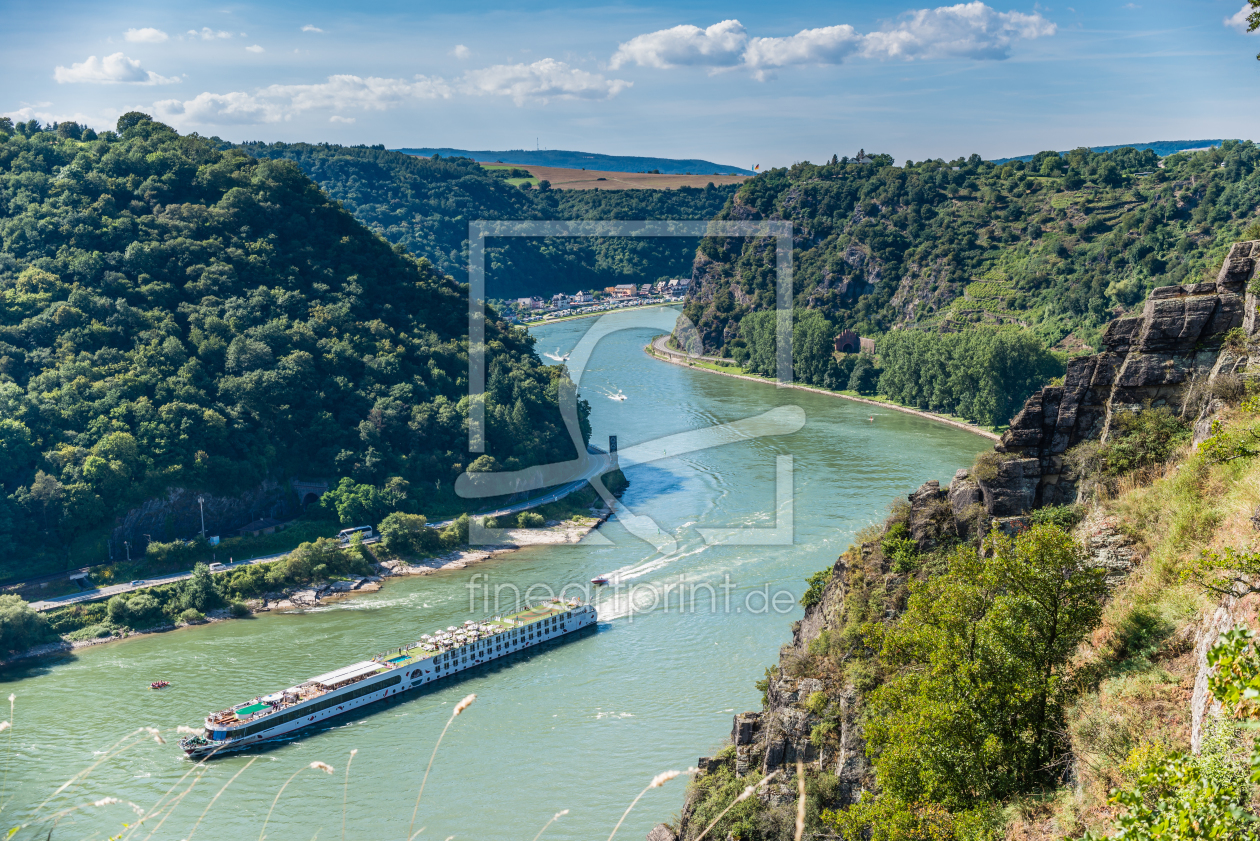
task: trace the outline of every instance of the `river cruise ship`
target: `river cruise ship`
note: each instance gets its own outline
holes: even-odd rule
[[[575,600],[555,600],[515,614],[468,622],[424,635],[416,642],[308,680],[296,686],[253,699],[205,717],[204,732],[181,740],[180,746],[189,757],[202,759],[254,746],[388,698],[594,625],[597,619],[595,608]]]

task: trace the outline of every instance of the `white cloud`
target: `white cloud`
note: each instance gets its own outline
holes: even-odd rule
[[[250,124],[280,122],[312,109],[331,109],[341,111],[352,109],[383,110],[419,100],[450,97],[451,89],[442,79],[417,76],[413,80],[335,75],[323,83],[307,85],[271,85],[254,93],[234,92],[223,94],[205,92],[190,100],[166,100],[155,103],[154,108],[162,117],[200,124]]]
[[[229,39],[233,37],[232,33],[224,31],[214,31],[208,27],[204,27],[200,30],[188,30],[187,35],[204,40]]]
[[[705,29],[690,25],[682,25],[634,37],[629,41],[621,44],[609,63],[613,70],[630,63],[664,69],[682,65],[696,65],[718,67],[734,66],[740,63],[748,38],[745,28],[738,20],[724,20]]]
[[[457,44],[450,53],[459,59],[466,59],[470,57],[471,53],[470,49],[466,46],[462,44]]]
[[[1015,41],[1053,35],[1058,27],[1037,13],[998,12],[978,0],[969,3],[908,12],[893,26],[865,36],[863,50],[868,57],[913,59],[918,58],[965,58],[981,60],[1001,60],[1009,57],[1010,48]]]
[[[1250,4],[1244,4],[1240,10],[1233,15],[1223,20],[1225,25],[1238,31],[1244,33],[1248,32],[1249,24],[1249,18],[1253,11]]]
[[[881,30],[863,34],[847,24],[802,30],[795,35],[783,37],[750,37],[739,20],[726,20],[704,29],[687,24],[638,36],[620,45],[609,62],[614,69],[630,63],[663,69],[691,65],[718,69],[745,66],[762,79],[770,69],[798,65],[837,65],[854,56],[885,59],[956,58],[1000,60],[1008,57],[1015,42],[1053,35],[1057,26],[1038,13],[998,12],[979,0],[966,3],[908,12]]]
[[[302,32],[311,32],[322,33],[325,31],[317,27],[312,24],[306,24],[301,29]]]
[[[59,83],[121,83],[144,84],[163,84],[179,82],[179,78],[169,78],[141,68],[139,60],[129,58],[119,51],[102,59],[90,55],[84,62],[74,63],[69,67],[57,66],[54,72],[54,79]]]
[[[469,94],[511,96],[518,106],[528,100],[537,100],[545,103],[552,98],[567,99],[608,99],[632,85],[630,81],[607,79],[601,75],[574,68],[563,62],[548,58],[528,64],[500,65],[467,72],[462,79],[462,89]]]
[[[338,115],[330,116],[330,122],[335,123],[348,124],[352,124],[356,122],[356,118],[352,117],[346,117]]]
[[[761,76],[765,69],[804,64],[839,64],[862,48],[863,38],[848,24],[802,31],[794,36],[778,38],[751,38],[743,56],[744,64],[758,71]]]
[[[72,113],[46,110],[52,106],[52,102],[41,102],[37,103],[23,103],[23,107],[13,111],[0,112],[0,116],[10,117],[14,122],[24,122],[35,119],[46,125],[62,122],[74,122],[89,125],[98,130],[109,128],[113,128],[115,117],[109,117],[98,115],[86,115],[81,112]]]
[[[169,35],[163,31],[152,27],[146,27],[144,28],[131,28],[127,30],[124,37],[127,42],[138,43],[161,43],[169,40]]]
[[[205,92],[190,100],[184,101],[176,99],[157,101],[153,107],[158,116],[167,119],[181,117],[191,123],[228,124],[249,124],[273,122],[283,119],[283,114],[277,109],[247,93],[233,92],[226,94],[216,94]]]
[[[259,45],[255,44],[244,48],[247,49],[246,50],[253,53],[262,53],[265,51],[263,47]]]

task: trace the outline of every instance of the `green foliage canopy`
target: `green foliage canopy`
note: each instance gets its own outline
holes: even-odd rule
[[[383,490],[390,476],[407,482],[415,505],[459,505],[451,484],[467,462],[467,324],[465,290],[421,260],[368,231],[288,160],[261,160],[132,112],[98,139],[82,140],[49,131],[0,132],[0,499],[0,549],[62,543],[109,524],[128,507],[177,485],[232,495],[275,475],[348,476]],[[486,323],[488,449],[510,468],[573,458],[573,446],[556,410],[563,369],[541,365],[528,334],[507,327],[491,313]],[[14,529],[15,518],[34,527]]]
[[[1037,525],[1013,539],[995,532],[988,539],[988,557],[978,557],[973,547],[962,547],[950,557],[947,571],[913,586],[905,614],[881,636],[879,662],[890,677],[871,694],[865,734],[882,792],[906,803],[939,803],[951,809],[963,809],[1025,791],[1052,778],[1054,761],[1062,754],[1063,710],[1073,691],[1067,660],[1076,646],[1099,620],[1104,589],[1102,572],[1087,565],[1081,549],[1065,532],[1055,526]]]
[[[1063,373],[1064,361],[1052,353],[1030,332],[1013,328],[978,326],[955,333],[944,333],[910,330],[893,331],[880,338],[876,346],[882,369],[879,380],[879,392],[900,403],[934,411],[955,414],[984,425],[995,426],[1004,423],[1014,415],[1028,397],[1050,379]]]
[[[723,210],[736,186],[666,190],[553,190],[540,183],[537,190],[512,188],[506,179],[521,176],[521,170],[487,170],[468,157],[421,157],[380,149],[322,144],[249,143],[237,147],[258,158],[291,160],[365,225],[391,242],[432,260],[438,269],[461,279],[466,277],[469,220],[708,220]],[[558,237],[490,240],[486,255],[488,295],[501,299],[605,287],[649,278],[690,276],[697,238]]]

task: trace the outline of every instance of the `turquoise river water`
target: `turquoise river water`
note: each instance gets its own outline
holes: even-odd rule
[[[160,816],[147,821],[130,838],[185,839],[209,806],[193,837],[203,841],[257,838],[278,790],[294,773],[265,829],[268,839],[333,841],[344,838],[407,840],[415,799],[431,750],[455,703],[471,692],[479,697],[447,732],[427,783],[415,825],[421,839],[530,839],[557,811],[569,809],[543,836],[551,841],[605,838],[637,793],[660,771],[685,768],[722,747],[734,713],[759,706],[755,683],[789,637],[806,577],[834,562],[858,529],[882,517],[891,502],[932,477],[944,481],[989,445],[985,438],[920,418],[810,393],[737,380],[655,361],[642,352],[653,330],[617,331],[599,342],[580,386],[591,405],[595,444],[616,433],[622,449],[670,435],[797,405],[807,418],[798,432],[746,440],[626,469],[631,483],[622,500],[633,513],[651,517],[678,545],[663,555],[612,520],[599,530],[606,544],[530,548],[460,570],[388,582],[382,590],[299,613],[270,614],[118,642],[24,665],[0,674],[0,693],[15,695],[15,728],[0,735],[5,828],[31,818],[38,804],[74,774],[100,763],[45,807],[42,814],[111,796],[124,803],[80,809],[61,818],[53,838],[111,838],[137,819],[127,801],[147,809],[171,790],[179,801],[156,831]],[[667,610],[644,595],[635,613],[624,596],[601,601],[598,630],[513,661],[498,663],[422,694],[412,693],[272,748],[218,759],[179,782],[193,766],[175,746],[177,725],[198,725],[205,713],[286,686],[483,613],[480,589],[470,615],[469,583],[563,586],[616,570],[628,584],[707,583],[718,589],[715,607],[703,589],[680,611],[676,591]],[[769,527],[776,522],[776,455],[794,456],[792,545],[708,545],[696,528]],[[684,778],[645,794],[616,836],[635,840],[681,808]],[[535,328],[539,351],[570,350],[595,318]],[[141,725],[161,728],[168,744],[146,740],[114,757],[102,753]],[[210,805],[224,784],[253,759],[253,764]],[[331,775],[305,767],[315,760],[335,767]],[[164,692],[147,688],[156,678],[172,681]],[[768,608],[764,596],[790,592]]]

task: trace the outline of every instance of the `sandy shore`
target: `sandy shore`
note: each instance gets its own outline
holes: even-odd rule
[[[389,578],[431,574],[447,570],[458,570],[499,555],[507,554],[531,546],[577,544],[611,515],[609,509],[603,509],[586,518],[550,523],[542,529],[507,529],[502,534],[509,542],[478,548],[464,548],[420,561],[408,562],[398,559],[386,559],[376,564],[377,575],[357,578],[352,582],[327,582],[273,598],[252,599],[245,602],[252,613],[276,611],[283,612],[298,612],[322,603],[364,593],[378,591]],[[3,667],[21,660],[68,653],[84,648],[171,631],[183,626],[168,625],[114,636],[78,641],[59,640],[32,648],[0,663]],[[207,613],[205,624],[236,619],[226,609]]]

